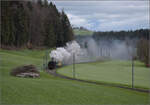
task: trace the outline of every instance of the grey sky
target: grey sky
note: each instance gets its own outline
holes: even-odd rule
[[[54,4],[56,4],[57,8],[61,11],[63,8],[64,10],[68,16],[72,25],[77,26],[82,26],[92,30],[107,31],[116,30],[114,31],[125,30],[133,30],[143,28],[148,28],[149,26],[149,6],[148,1],[72,1],[66,0],[68,1],[53,1]]]

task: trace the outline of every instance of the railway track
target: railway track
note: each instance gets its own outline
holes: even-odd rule
[[[133,88],[128,87],[115,84],[111,84],[107,83],[97,82],[86,80],[79,79],[66,76],[62,75],[56,72],[58,71],[55,70],[46,70],[46,72],[57,77],[63,78],[66,79],[78,81],[88,83],[99,85],[101,85],[113,87],[121,88],[135,91],[147,93],[150,93],[150,90],[146,89],[148,90],[145,89]]]

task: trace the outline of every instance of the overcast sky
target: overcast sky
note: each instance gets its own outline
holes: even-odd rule
[[[148,1],[125,1],[72,1],[66,0],[68,1],[53,1],[53,2],[60,11],[61,11],[63,8],[69,18],[72,25],[75,26],[82,26],[86,28],[91,30],[102,31],[108,31],[115,30],[113,31],[126,30],[133,30],[143,28],[149,28],[149,8]]]

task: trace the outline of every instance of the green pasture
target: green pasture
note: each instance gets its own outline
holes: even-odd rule
[[[83,35],[81,36],[88,35],[92,35],[94,33],[92,31],[86,30],[74,29],[73,31],[75,35]]]
[[[76,78],[87,80],[103,82],[110,83],[114,83],[122,85],[125,85],[131,87],[132,83],[132,68],[131,61],[127,61],[111,60],[113,61],[96,62],[90,63],[76,64],[75,66],[75,70]],[[146,66],[142,63],[138,61],[135,61],[134,72],[134,86],[140,88],[149,88],[150,86],[150,69],[145,67]],[[58,70],[58,73],[71,77],[73,76],[73,69],[72,65],[71,65],[64,67]]]
[[[148,104],[149,102],[149,94],[130,90],[113,87],[111,87],[86,83],[70,80],[60,78],[47,74],[44,70],[43,72],[42,67],[43,57],[46,51],[34,50],[24,50],[14,51],[2,50],[1,48],[0,53],[0,105],[16,105],[14,104],[21,105],[21,104],[28,105],[40,105],[61,104],[113,104]],[[31,78],[24,78],[14,77],[9,74],[12,69],[13,68],[17,66],[23,65],[25,64],[33,64],[37,66],[40,71],[40,78],[33,79]],[[71,70],[71,66],[67,66],[69,67],[65,67],[60,70],[65,72]],[[86,67],[83,67],[84,70],[86,70]],[[78,67],[82,66],[83,65],[79,65]],[[92,65],[96,65],[96,63],[94,64]],[[86,73],[86,75],[90,75],[88,74]]]

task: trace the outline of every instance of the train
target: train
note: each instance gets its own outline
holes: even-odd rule
[[[48,62],[48,69],[51,70],[55,70],[57,68],[62,66],[62,63],[60,62],[53,61],[55,60],[52,58],[51,61]]]

